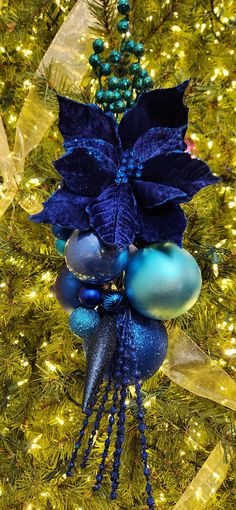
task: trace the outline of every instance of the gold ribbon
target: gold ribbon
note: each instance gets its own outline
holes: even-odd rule
[[[30,91],[26,99],[17,121],[14,148],[12,153],[10,153],[2,120],[0,124],[0,169],[3,179],[3,184],[0,188],[0,215],[1,217],[15,197],[24,172],[25,159],[32,150],[37,147],[55,119],[55,115],[49,109],[47,103],[37,92],[37,88],[35,85]],[[81,0],[78,1],[59,30],[43,58],[36,73],[38,77],[50,72],[50,87],[59,90],[62,76],[67,76],[66,86],[70,89],[77,90],[88,69],[88,65],[86,57],[91,49],[91,36],[88,31],[92,22],[87,3]],[[30,214],[41,210],[41,202],[35,200],[34,196],[29,196],[20,201],[20,205]]]
[[[173,510],[203,510],[223,482],[225,480],[230,463],[233,457],[233,450],[229,449],[226,453],[221,443],[218,443],[201,468],[173,508]]]
[[[164,373],[172,380],[184,388],[202,397],[208,398],[234,410],[236,409],[236,384],[230,376],[219,367],[183,332],[177,328],[169,334],[169,347],[167,359],[163,366]],[[0,118],[0,169],[3,179],[3,183],[0,187],[0,216],[4,213],[15,197],[24,172],[25,159],[32,150],[37,147],[49,128],[55,120],[55,116],[48,106],[47,101],[41,98],[35,85],[27,96],[17,122],[14,149],[10,152],[3,124]],[[82,0],[78,0],[68,17],[59,30],[38,68],[37,75],[44,75],[50,71],[50,86],[56,90],[60,90],[60,81],[62,74],[67,77],[67,87],[73,90],[78,89],[87,71],[87,62],[86,57],[91,50],[91,37],[89,33],[89,27],[92,23],[87,3]],[[218,444],[208,458],[175,506],[173,510],[202,510],[225,479],[233,453],[230,449],[226,458],[222,445]],[[33,213],[41,209],[41,203],[31,197],[27,197],[19,203],[28,212]]]
[[[195,394],[212,400],[231,409],[236,410],[236,382],[220,367],[207,355],[201,350],[189,336],[178,328],[176,328],[169,333],[169,344],[167,357],[162,367],[163,372],[173,381],[177,384]]]

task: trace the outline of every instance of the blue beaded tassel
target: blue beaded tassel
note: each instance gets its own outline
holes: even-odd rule
[[[146,480],[147,506],[148,510],[154,510],[155,504],[152,494],[152,487],[150,481],[150,469],[148,465],[148,460],[147,447],[145,433],[144,413],[142,407],[141,386],[136,351],[131,332],[130,324],[132,320],[130,314],[130,309],[124,311],[117,314],[117,343],[113,366],[110,372],[110,377],[103,394],[101,402],[98,408],[86,449],[83,454],[80,466],[85,468],[95,441],[96,435],[99,429],[101,420],[105,412],[108,412],[105,408],[113,382],[114,386],[112,398],[112,404],[109,410],[108,425],[106,432],[106,437],[100,463],[97,471],[95,484],[93,488],[96,492],[101,488],[108,456],[111,443],[111,437],[114,430],[114,425],[116,425],[116,436],[112,467],[110,477],[112,484],[110,496],[112,500],[116,499],[119,482],[122,450],[125,436],[126,406],[127,389],[130,383],[135,385],[138,427],[140,433],[141,455],[143,465],[144,475]],[[98,389],[85,413],[85,417],[71,459],[68,464],[67,472],[67,476],[72,476],[78,452],[81,446],[85,431],[89,423],[89,418],[94,411],[94,407],[97,401]]]

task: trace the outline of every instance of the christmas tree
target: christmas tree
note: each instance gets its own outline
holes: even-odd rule
[[[107,415],[101,420],[101,427],[95,438],[90,460],[84,471],[78,466],[73,477],[66,478],[66,466],[83,419],[81,405],[85,368],[85,360],[81,340],[68,330],[68,315],[55,300],[51,288],[63,263],[54,246],[54,238],[50,227],[29,222],[29,213],[39,212],[42,204],[57,187],[60,179],[51,162],[63,154],[62,137],[57,127],[58,106],[55,92],[79,101],[94,102],[98,84],[88,63],[93,37],[102,37],[108,50],[115,48],[119,37],[116,28],[118,18],[115,0],[35,0],[3,0],[0,4],[1,101],[0,148],[1,274],[0,278],[1,358],[1,445],[0,510],[35,510],[145,509],[145,485],[139,454],[140,449],[136,424],[136,406],[132,386],[127,399],[126,437],[123,451],[118,498],[114,503],[109,500],[110,487],[109,468],[100,493],[94,493],[92,488],[107,429]],[[202,158],[221,180],[218,185],[205,188],[183,207],[188,220],[188,226],[184,236],[184,246],[196,259],[202,271],[203,285],[199,300],[190,311],[167,324],[168,332],[176,325],[182,336],[186,372],[180,369],[181,352],[171,351],[167,364],[142,386],[149,460],[152,475],[153,495],[158,510],[235,509],[234,460],[236,392],[234,359],[236,354],[234,265],[236,242],[234,175],[233,171],[235,138],[233,116],[236,82],[233,75],[235,22],[232,0],[224,2],[179,0],[133,0],[130,18],[133,38],[145,45],[145,54],[141,58],[142,65],[148,72],[156,88],[173,87],[190,78],[185,100],[189,108],[189,125],[185,140],[192,158]],[[108,458],[108,468],[112,463],[111,453]]]

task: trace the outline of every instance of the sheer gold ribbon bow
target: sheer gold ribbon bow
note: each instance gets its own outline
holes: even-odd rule
[[[175,329],[169,334],[169,347],[167,359],[163,366],[164,373],[172,380],[184,388],[202,397],[208,398],[234,410],[236,409],[236,384],[230,376],[219,367],[182,331]],[[33,88],[29,93],[21,111],[17,122],[14,149],[11,154],[2,122],[0,118],[0,169],[3,179],[3,183],[0,187],[0,217],[4,213],[16,195],[18,187],[23,175],[25,159],[32,150],[37,147],[49,128],[55,120],[54,115],[37,93],[37,89]],[[68,82],[79,86],[87,70],[86,57],[91,50],[91,37],[89,31],[89,26],[92,22],[88,9],[87,3],[82,0],[78,0],[65,22],[61,27],[44,57],[37,72],[38,75],[43,75],[48,65],[52,66],[51,85],[56,91],[58,87],[58,65],[68,78]],[[218,443],[204,464],[177,503],[173,510],[202,510],[225,479],[233,453],[230,449],[226,458],[222,445]],[[28,212],[33,213],[41,209],[41,203],[31,200],[23,199],[20,204]]]

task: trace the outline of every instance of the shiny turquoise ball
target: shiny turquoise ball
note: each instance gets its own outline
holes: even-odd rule
[[[145,76],[147,77],[144,77],[143,81],[142,79],[143,88],[146,89],[152,88],[153,84],[153,81],[151,77],[149,76]]]
[[[101,64],[100,68],[100,72],[101,76],[104,75],[104,76],[108,76],[111,72],[111,67],[109,63],[104,63],[102,64]]]
[[[141,43],[136,43],[134,49],[134,54],[138,57],[142,56],[144,52],[144,45]]]
[[[109,59],[111,62],[116,64],[120,62],[121,58],[121,55],[119,51],[115,50],[114,50],[110,53],[109,58]]]
[[[123,19],[119,21],[117,25],[117,28],[120,33],[124,33],[128,32],[129,28],[129,21],[124,19]]]
[[[83,307],[79,307],[74,310],[70,316],[69,321],[69,327],[72,332],[76,335],[83,338],[89,337],[92,333],[95,328],[99,325],[101,319],[97,311],[88,309]]]
[[[65,249],[66,241],[61,239],[56,239],[55,242],[55,248],[57,252],[60,256],[64,257],[65,251]]]
[[[106,90],[105,92],[104,90],[103,96],[104,102],[107,103],[111,103],[114,99],[114,95],[112,91],[108,90]]]
[[[98,54],[96,53],[101,53],[104,49],[104,41],[102,39],[98,38],[93,41],[93,48],[95,53]]]
[[[135,75],[138,74],[141,68],[140,64],[137,62],[135,62],[131,64],[129,68],[130,73],[131,75]]]
[[[104,102],[104,92],[102,90],[98,90],[96,94],[96,99],[97,103],[101,104],[102,103]]]
[[[128,13],[130,10],[130,4],[128,0],[118,0],[118,4],[117,8],[119,13],[124,15],[128,14]]]
[[[114,102],[114,108],[115,112],[120,113],[124,112],[126,107],[125,102],[121,100]]]
[[[133,40],[129,39],[130,40],[126,41],[124,48],[125,51],[132,54],[134,50],[135,46],[135,42]]]
[[[89,58],[89,62],[92,67],[95,68],[99,67],[101,63],[101,59],[99,55],[97,54],[92,54]]]
[[[126,268],[124,283],[125,292],[129,301],[136,310],[141,314],[147,317],[160,320],[165,320],[172,319],[181,315],[186,312],[194,305],[198,298],[201,288],[201,274],[199,266],[192,255],[184,249],[172,243],[155,243],[146,248],[140,249],[132,256]]]
[[[119,89],[123,90],[127,90],[129,88],[131,84],[129,79],[127,78],[121,78],[119,82]]]
[[[108,80],[108,86],[110,90],[114,90],[118,87],[119,81],[119,79],[115,76],[111,76]]]

